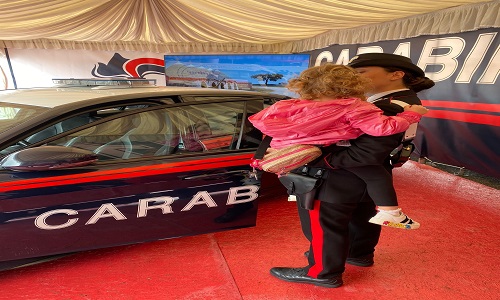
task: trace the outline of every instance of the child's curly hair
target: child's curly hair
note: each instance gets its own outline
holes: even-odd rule
[[[320,66],[311,67],[303,71],[298,77],[290,79],[287,85],[288,90],[298,93],[301,99],[306,99],[310,100],[327,97],[332,99],[349,98],[358,98],[365,100],[365,95],[369,82],[368,80],[360,76],[353,68],[343,65],[337,65],[332,63],[328,63]]]

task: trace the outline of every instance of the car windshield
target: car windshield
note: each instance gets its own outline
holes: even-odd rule
[[[49,110],[49,108],[36,106],[24,105],[0,102],[0,133],[21,123],[28,119],[41,113],[45,111]]]

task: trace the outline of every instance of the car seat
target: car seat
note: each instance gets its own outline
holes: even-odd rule
[[[152,156],[158,156],[171,154],[176,151],[179,143],[179,134],[177,129],[172,123],[165,111],[160,110],[158,111],[143,112],[125,118],[121,118],[121,129],[124,134],[113,140],[95,149],[94,152],[104,159],[107,157],[125,159]]]
[[[183,111],[179,111],[179,115],[176,115],[176,120],[179,125],[180,135],[183,145],[185,151],[194,152],[200,152],[204,151],[203,145],[200,141],[211,136],[212,132],[210,126],[203,113],[203,112],[195,110]]]

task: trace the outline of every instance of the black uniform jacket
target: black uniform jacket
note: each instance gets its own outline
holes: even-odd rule
[[[370,165],[379,165],[383,162],[384,167],[390,172],[392,168],[389,162],[390,153],[401,144],[403,133],[399,133],[394,135],[377,137],[364,134],[356,139],[351,141],[351,147],[328,146],[322,149],[324,155],[310,166],[325,168],[330,170],[326,173],[318,195],[319,200],[332,203],[349,203],[365,201],[372,201],[366,193],[366,184],[362,180],[352,173],[341,168],[356,167]],[[383,110],[385,115],[392,116],[403,111],[402,107],[396,104],[391,104],[391,100],[397,100],[405,102],[409,104],[422,104],[416,93],[410,90],[394,92],[373,103],[378,107]],[[325,160],[336,169],[329,169]]]

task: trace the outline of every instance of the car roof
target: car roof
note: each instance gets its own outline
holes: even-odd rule
[[[35,88],[0,91],[0,102],[3,102],[15,104],[30,105],[42,107],[51,108],[67,104],[73,104],[77,102],[94,99],[104,98],[111,99],[115,96],[119,98],[126,95],[134,95],[138,97],[152,97],[186,95],[206,95],[204,96],[217,95],[262,95],[262,93],[257,92],[234,90],[227,90],[207,88],[171,87],[160,87],[156,86],[142,87],[115,87],[100,86],[96,87],[64,87],[42,88]]]

